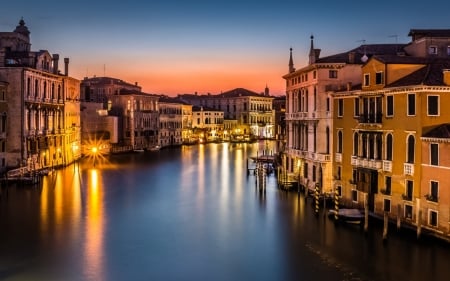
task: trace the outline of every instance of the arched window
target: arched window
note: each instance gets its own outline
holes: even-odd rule
[[[407,163],[414,163],[415,150],[415,139],[413,135],[409,135],[408,137],[407,144]]]
[[[342,149],[343,143],[342,144],[343,138],[343,136],[342,131],[338,131],[338,138],[337,149],[337,153],[342,153]]]
[[[353,156],[358,156],[359,154],[359,135],[356,131],[354,134],[353,143]]]
[[[386,139],[386,160],[392,161],[393,153],[393,139],[392,134],[387,134]]]

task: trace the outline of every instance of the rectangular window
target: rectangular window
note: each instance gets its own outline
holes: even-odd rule
[[[338,117],[342,117],[343,115],[344,108],[343,99],[338,99]]]
[[[315,182],[316,180],[316,167],[314,164],[312,167],[312,181]]]
[[[385,189],[386,189],[385,191],[386,195],[391,195],[391,190],[392,180],[391,176],[386,176],[385,179]]]
[[[359,100],[360,100],[359,98],[355,98],[354,101],[354,116],[357,117],[359,116]]]
[[[337,166],[337,171],[336,178],[337,180],[341,180],[341,176],[342,174],[341,170],[341,166]]]
[[[303,176],[304,178],[308,179],[308,163],[305,163],[304,166]]]
[[[380,72],[376,72],[375,77],[375,81],[376,85],[380,85],[384,84],[384,74],[381,70]]]
[[[430,184],[430,194],[429,194],[427,199],[430,201],[438,202],[439,187],[439,183],[436,181],[431,181]]]
[[[436,227],[438,223],[438,214],[437,212],[433,210],[429,210],[429,225],[432,226]]]
[[[406,205],[405,203],[404,209],[405,215],[404,213],[405,218],[410,220],[412,219],[413,209],[411,205]]]
[[[326,111],[329,112],[330,110],[330,99],[331,98],[327,97],[326,102]]]
[[[350,192],[352,192],[352,201],[357,202],[358,200],[358,194],[357,190],[354,189]]]
[[[437,46],[429,46],[429,54],[434,55],[438,54],[438,50]]]
[[[336,79],[338,78],[338,74],[337,70],[329,70],[329,78]]]
[[[383,206],[384,204],[383,208],[384,212],[390,212],[391,210],[391,201],[388,199],[384,199],[384,203]]]
[[[415,111],[415,94],[408,94],[408,109],[407,114],[410,116],[414,116],[416,114]]]
[[[439,147],[438,143],[431,143],[430,146],[430,165],[437,166],[439,165]]]
[[[363,79],[364,83],[363,86],[368,87],[370,84],[370,74],[364,74],[364,81]]]
[[[434,96],[430,95],[429,97],[428,95],[428,115],[431,116],[435,116],[439,115],[439,96]]]
[[[338,185],[337,188],[337,192],[339,197],[343,196],[342,195],[342,186]]]
[[[413,196],[413,181],[411,180],[406,180],[406,192],[404,196],[404,199],[407,200],[411,201]]]
[[[394,96],[391,95],[386,97],[386,116],[388,116],[392,117],[394,114]]]

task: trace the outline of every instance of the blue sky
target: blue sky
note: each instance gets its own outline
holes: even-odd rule
[[[88,76],[112,76],[132,83],[138,82],[145,92],[174,95],[178,93],[218,93],[238,87],[261,92],[267,84],[273,94],[284,94],[284,82],[281,77],[287,72],[290,46],[294,49],[294,62],[297,69],[306,65],[311,33],[315,38],[315,47],[322,49],[321,56],[342,52],[360,45],[362,39],[367,43],[407,43],[410,39],[407,35],[411,28],[450,28],[450,1],[438,1],[417,3],[394,1],[319,1],[311,2],[283,0],[273,1],[200,1],[147,1],[143,0],[111,1],[80,0],[71,2],[47,0],[39,1],[9,1],[2,4],[3,15],[0,19],[0,31],[13,31],[22,16],[30,30],[33,50],[45,49],[70,59],[70,75],[79,79]]]

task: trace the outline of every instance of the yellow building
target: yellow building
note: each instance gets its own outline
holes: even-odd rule
[[[340,159],[331,157],[334,149],[332,132],[333,120],[330,96],[327,94],[331,91],[349,89],[361,82],[361,66],[367,59],[369,55],[380,53],[395,54],[397,49],[404,45],[388,44],[363,45],[344,53],[337,54],[326,57],[319,58],[320,50],[313,47],[313,37],[311,37],[311,45],[309,55],[309,65],[299,69],[294,68],[291,49],[289,64],[289,73],[283,76],[286,81],[286,128],[287,140],[283,165],[288,175],[297,181],[302,189],[311,190],[318,184],[321,193],[329,193],[334,191],[333,179],[338,178],[340,173],[332,173],[332,164],[335,160],[340,161]]]
[[[443,105],[450,103],[450,76],[447,70],[450,66],[449,53],[436,53],[436,49],[445,51],[450,42],[450,30],[411,30],[410,35],[415,40],[400,50],[397,55],[372,55],[362,69],[360,89],[333,93],[334,117],[333,136],[335,137],[336,151],[333,173],[338,175],[334,180],[334,187],[341,191],[342,198],[341,203],[368,207],[369,211],[379,215],[387,212],[390,218],[416,226],[418,230],[430,220],[423,211],[424,193],[421,189],[422,169],[422,138],[427,128],[450,122],[450,111],[445,111]],[[423,54],[414,48],[423,49],[424,43],[430,52]]]

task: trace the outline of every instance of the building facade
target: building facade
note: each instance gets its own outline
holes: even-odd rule
[[[178,146],[183,144],[183,139],[182,135],[183,129],[183,118],[182,116],[184,103],[176,98],[171,98],[164,96],[160,97],[159,104],[159,145],[161,148],[171,146]]]
[[[5,120],[7,137],[5,145],[5,164],[8,169],[23,167],[26,172],[68,164],[80,157],[80,143],[79,80],[69,77],[68,73],[69,65],[69,58],[64,58],[64,74],[59,69],[59,55],[55,54],[52,56],[48,51],[42,50],[35,52],[30,50],[30,33],[22,18],[14,32],[0,32],[0,80],[8,83],[6,98],[8,109]]]
[[[425,171],[438,168],[429,166],[431,148],[433,156],[438,152],[430,143],[437,141],[428,133],[431,128],[450,122],[450,112],[443,110],[443,105],[450,103],[450,55],[445,52],[444,46],[450,45],[450,30],[411,30],[412,42],[404,47],[397,55],[374,55],[362,66],[361,77],[361,88],[350,91],[333,92],[334,113],[333,136],[335,140],[335,149],[333,167],[333,174],[337,175],[333,180],[333,184],[340,194],[342,203],[367,207],[373,214],[382,216],[386,213],[389,218],[415,227],[419,230],[423,227],[435,233],[448,233],[448,227],[439,222],[439,213],[446,220],[449,211],[445,200],[441,203],[432,201],[447,193],[439,188],[439,179],[432,175],[426,175]],[[437,49],[444,52],[444,56],[435,54]],[[419,50],[428,49],[426,53]]]
[[[363,45],[347,52],[320,58],[320,49],[315,49],[312,35],[309,56],[309,64],[301,69],[295,69],[291,49],[289,61],[289,73],[283,76],[286,81],[286,127],[287,141],[285,149],[285,157],[282,161],[287,175],[298,182],[301,188],[308,190],[312,190],[318,185],[321,193],[333,193],[332,179],[340,175],[332,172],[332,165],[333,141],[332,130],[333,122],[331,98],[328,93],[333,90],[350,89],[360,84],[361,76],[361,66],[372,55],[378,53],[396,53],[400,45],[395,44]]]
[[[200,107],[195,107],[191,110],[193,110],[193,128],[198,138],[199,142],[207,142],[222,141],[224,134],[224,113],[219,110]]]

